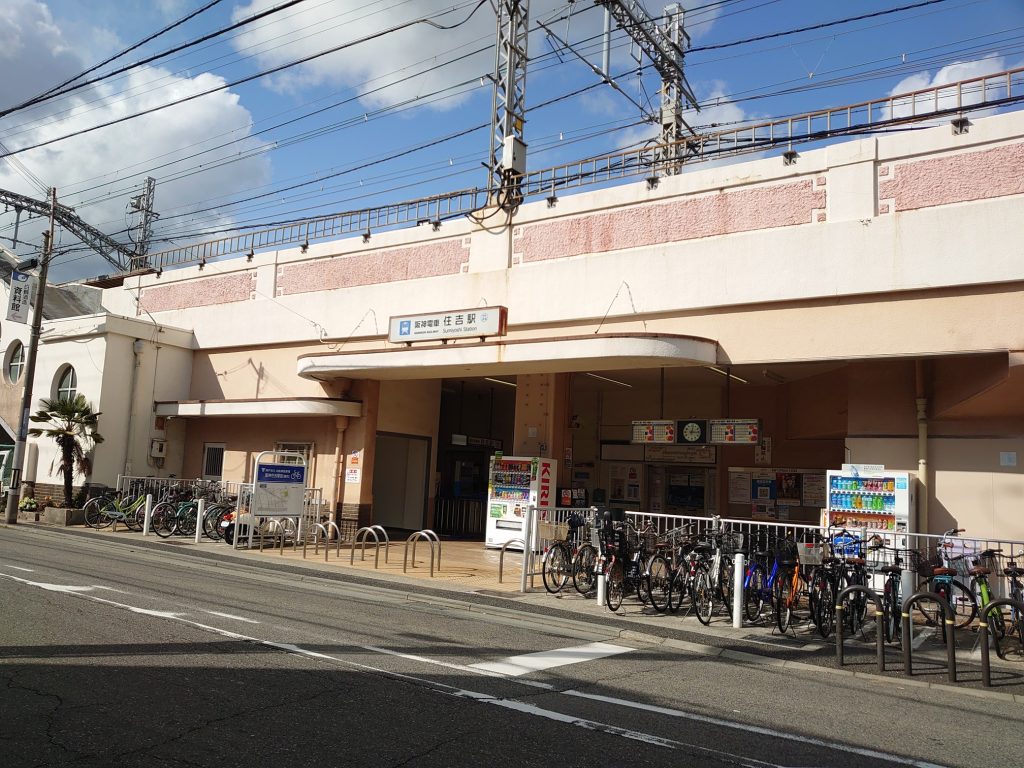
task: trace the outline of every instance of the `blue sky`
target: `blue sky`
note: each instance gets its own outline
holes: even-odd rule
[[[443,25],[463,24],[447,31],[417,24],[277,74],[144,117],[16,155],[20,166],[0,162],[0,187],[42,197],[40,186],[56,185],[62,201],[75,206],[83,218],[124,240],[126,200],[147,174],[157,177],[158,250],[233,226],[313,216],[485,184],[489,130],[491,94],[486,77],[493,68],[494,15],[490,5],[458,0],[306,0],[231,37],[220,39],[75,94],[0,119],[0,141],[13,150],[188,95],[428,16]],[[912,4],[914,0],[823,1],[799,0],[690,0],[687,24],[694,48],[686,60],[688,79],[704,108],[687,122],[704,129],[854,102],[1024,64],[1024,0],[945,0],[925,7],[765,41],[703,51],[710,46]],[[0,0],[0,65],[17,75],[0,83],[0,109],[28,98],[204,3],[197,0]],[[537,169],[632,145],[653,135],[632,102],[606,85],[528,112],[529,168]],[[539,31],[531,35],[527,104],[533,107],[597,83],[597,77],[581,62]],[[588,1],[532,0],[531,19],[546,21],[592,63],[600,65],[599,34],[603,12]],[[126,57],[128,63],[279,4],[284,0],[226,1]],[[612,72],[621,88],[637,101],[657,100],[657,78],[647,62],[640,74],[620,33],[614,37]],[[73,249],[55,263],[55,277],[66,280],[111,271],[101,259]],[[21,252],[31,252],[42,222],[23,222]],[[0,215],[0,238],[11,238],[13,217]],[[647,11],[660,16],[663,4],[646,2]],[[73,247],[74,239],[65,234],[61,247]]]

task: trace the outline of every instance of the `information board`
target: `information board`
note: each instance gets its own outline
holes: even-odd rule
[[[302,515],[305,490],[306,466],[290,464],[257,464],[257,474],[250,511],[253,515],[263,517],[297,517]]]
[[[632,443],[676,444],[676,422],[672,420],[646,420],[632,422]]]
[[[715,419],[709,421],[709,442],[716,444],[742,444],[755,445],[760,442],[759,419]]]

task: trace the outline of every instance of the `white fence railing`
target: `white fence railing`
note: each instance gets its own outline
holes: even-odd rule
[[[951,536],[945,537],[941,534],[909,533],[885,529],[846,527],[847,531],[865,542],[863,550],[869,568],[875,570],[893,563],[897,554],[894,550],[902,550],[902,566],[908,573],[919,559],[944,563],[955,568],[966,587],[970,587],[971,576],[968,572],[976,560],[993,571],[988,577],[994,596],[1004,596],[1006,592],[1000,561],[1014,560],[1018,566],[1024,565],[1024,541],[989,537]],[[695,538],[714,533],[718,524],[730,532],[743,534],[742,548],[748,552],[771,549],[770,543],[780,538],[791,538],[800,543],[812,544],[815,537],[828,537],[842,529],[835,527],[829,529],[818,525],[634,512],[626,512],[627,518],[638,530],[651,526],[659,536],[677,528],[688,527]],[[999,552],[993,559],[981,556],[990,549]],[[910,556],[910,550],[919,554]]]

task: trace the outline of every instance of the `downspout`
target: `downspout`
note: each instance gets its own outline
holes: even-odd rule
[[[927,410],[928,402],[925,393],[925,386],[923,361],[919,360],[915,362],[916,407],[918,430],[918,479],[919,483],[918,498],[918,518],[916,530],[922,533],[929,533],[929,489],[927,459],[928,455],[928,433]]]
[[[135,399],[138,371],[140,364],[139,356],[144,346],[144,341],[140,339],[135,339],[132,346],[133,356],[133,362],[129,397],[128,401],[129,407],[127,422],[125,445],[126,454],[124,464],[124,476],[130,476],[132,472],[131,452],[132,448],[132,429],[135,406]]]

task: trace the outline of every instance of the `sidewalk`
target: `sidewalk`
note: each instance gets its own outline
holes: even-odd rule
[[[904,678],[899,647],[887,646],[885,676],[876,674],[874,628],[868,624],[863,638],[849,638],[845,644],[846,667],[837,666],[834,637],[824,642],[812,627],[782,636],[770,626],[750,625],[734,630],[729,616],[718,615],[707,628],[691,616],[660,614],[627,597],[617,614],[578,594],[570,584],[558,595],[547,594],[539,575],[534,578],[534,587],[526,593],[519,592],[522,554],[511,550],[505,556],[503,584],[498,582],[499,551],[485,549],[480,542],[441,542],[440,567],[431,578],[429,568],[430,546],[424,541],[417,542],[415,564],[410,545],[404,572],[405,541],[391,543],[386,559],[383,541],[376,568],[373,542],[352,552],[348,545],[332,545],[327,552],[309,545],[304,559],[302,548],[233,550],[227,544],[204,539],[198,546],[191,538],[173,537],[166,539],[125,531],[61,528],[22,522],[19,528],[117,543],[220,561],[406,591],[410,600],[440,602],[457,609],[530,615],[530,622],[557,626],[582,625],[603,631],[613,630],[624,639],[705,654],[719,655],[739,662],[807,669],[841,675],[852,675],[1024,703],[1024,664],[1004,663],[991,653],[993,688],[986,689],[981,686],[980,655],[974,632],[958,632],[958,684],[946,684],[946,650],[935,639],[923,636],[915,641],[914,678]]]

